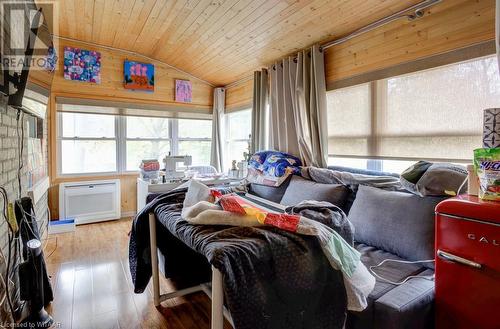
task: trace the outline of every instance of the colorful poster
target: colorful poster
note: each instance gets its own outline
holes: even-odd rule
[[[190,103],[192,100],[192,86],[190,81],[184,80],[175,80],[175,101],[180,102],[185,102]]]
[[[95,83],[100,83],[101,55],[99,52],[80,49],[79,48],[65,47],[64,50],[64,78],[68,80],[74,80]]]
[[[125,60],[124,63],[124,88],[126,89],[139,90],[153,92],[154,90],[154,65]]]

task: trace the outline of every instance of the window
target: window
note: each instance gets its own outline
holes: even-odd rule
[[[211,142],[212,132],[212,122],[209,120],[177,119],[178,127],[178,155],[192,155],[192,165],[209,165],[210,163]]]
[[[365,156],[368,152],[369,146],[369,139],[371,135],[371,85],[369,83],[334,91],[327,94],[328,123],[329,155]]]
[[[62,113],[60,122],[62,135],[60,139],[60,152],[62,161],[60,171],[63,174],[115,172],[117,169],[116,145],[117,146],[115,117],[108,115],[102,115],[71,113]]]
[[[140,164],[142,159],[157,159],[161,162],[164,157],[171,151],[169,120],[165,118],[133,117],[126,117],[126,170],[129,171],[137,170]]]
[[[383,159],[379,168],[385,171],[399,172],[413,162],[422,159],[461,162],[470,161],[473,149],[481,146],[482,124],[483,109],[500,106],[500,80],[496,58],[490,56],[464,62],[333,91],[327,94],[328,104],[328,126],[330,163],[335,163],[340,157],[364,159],[373,158]],[[366,167],[370,167],[369,160]]]
[[[226,168],[231,168],[232,161],[236,160],[238,162],[244,160],[244,153],[249,152],[248,148],[250,139],[251,129],[251,109],[234,112],[226,114],[225,131],[226,138],[225,145],[226,143],[224,158],[225,156],[225,162]]]
[[[60,112],[58,116],[59,174],[86,174],[137,171],[142,159],[158,159],[162,164],[162,160],[167,154],[191,155],[193,159],[193,165],[210,165],[211,137],[211,120],[179,119],[172,119],[157,117],[145,117],[98,114],[84,114],[73,112]]]
[[[328,166],[338,166],[354,168],[361,169],[368,169],[368,159],[354,158],[333,157],[329,157],[328,160]]]

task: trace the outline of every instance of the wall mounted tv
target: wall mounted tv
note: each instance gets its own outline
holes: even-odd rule
[[[50,12],[50,8],[39,8],[32,0],[16,2],[1,2],[2,22],[2,48],[1,57],[2,65],[1,90],[8,98],[8,104],[13,107],[23,109],[23,98],[27,82],[30,81],[49,90],[51,85],[56,61],[55,50],[51,33],[49,27],[52,23],[53,15],[45,15],[44,10]]]

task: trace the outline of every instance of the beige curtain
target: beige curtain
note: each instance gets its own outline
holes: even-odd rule
[[[299,156],[303,160],[305,165],[327,167],[327,128],[326,105],[326,90],[323,53],[317,44],[310,49],[298,53],[296,58],[290,57],[276,63],[271,67],[270,112],[270,123],[269,132],[271,148]]]
[[[266,69],[262,69],[261,71],[255,71],[254,74],[253,102],[252,113],[251,152],[254,153],[258,151],[267,149],[267,128],[266,123],[268,114],[267,110],[268,102],[268,73]]]
[[[269,71],[270,73],[270,85],[269,132],[269,148],[298,156],[300,156],[296,126],[294,116],[294,109],[291,84],[290,79],[290,74],[295,75],[297,65],[292,58],[286,58],[272,66]]]
[[[214,91],[213,109],[212,130],[212,136],[211,159],[211,165],[215,167],[219,173],[224,170],[223,166],[224,128],[224,120],[225,98],[225,88],[215,88]]]

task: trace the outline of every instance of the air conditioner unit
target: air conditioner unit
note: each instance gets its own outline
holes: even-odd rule
[[[68,182],[59,184],[59,214],[61,219],[74,218],[77,225],[101,221],[119,219],[121,215],[120,188],[120,179],[114,179],[112,180],[86,181],[84,182]]]

